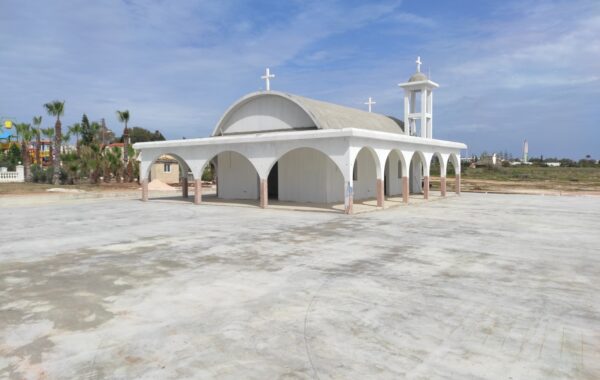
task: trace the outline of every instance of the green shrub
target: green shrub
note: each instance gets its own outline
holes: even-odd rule
[[[36,183],[45,183],[46,181],[46,171],[40,165],[34,164],[31,167],[31,169],[32,181]]]

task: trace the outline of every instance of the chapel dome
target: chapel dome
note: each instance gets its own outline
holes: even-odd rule
[[[427,76],[423,73],[421,72],[417,72],[410,77],[408,82],[415,82],[424,81],[428,80]]]

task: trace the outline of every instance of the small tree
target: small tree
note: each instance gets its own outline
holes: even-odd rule
[[[106,150],[104,155],[107,162],[106,163],[108,170],[112,176],[114,176],[117,182],[121,182],[121,178],[123,170],[124,165],[121,159],[122,153],[120,147],[112,147],[112,149]]]
[[[123,153],[123,162],[126,170],[128,166],[129,156],[130,134],[127,126],[129,121],[130,115],[128,110],[120,111],[117,110],[116,112],[119,121],[124,123],[124,128],[122,138],[124,146]],[[126,181],[129,181],[129,171],[125,170]]]
[[[82,132],[82,127],[80,123],[76,123],[69,127],[69,134],[74,134],[76,138],[76,149],[79,154],[79,146],[80,144],[79,137]]]
[[[21,146],[22,160],[24,167],[25,180],[30,182],[31,175],[30,164],[29,145],[34,136],[34,133],[31,128],[31,124],[21,123],[15,126],[20,137],[21,141]]]
[[[86,146],[91,144],[95,137],[95,133],[96,133],[92,128],[90,124],[89,120],[86,114],[83,114],[81,124],[80,123],[81,131],[81,135],[82,137],[81,144]]]
[[[55,131],[55,135],[54,137],[55,141],[54,148],[55,148],[53,160],[54,173],[53,174],[53,184],[57,185],[60,184],[60,156],[62,141],[62,134],[60,116],[64,115],[64,107],[65,101],[61,101],[55,100],[44,105],[48,114],[52,116],[56,116]]]
[[[38,117],[33,117],[33,124],[35,127],[34,131],[36,140],[35,157],[36,164],[41,165],[40,151],[41,139],[41,130],[42,116],[36,116]]]

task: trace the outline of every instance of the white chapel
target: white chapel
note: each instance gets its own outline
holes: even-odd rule
[[[421,194],[425,199],[429,199],[429,179],[432,160],[436,156],[440,167],[440,196],[446,196],[446,175],[448,166],[452,165],[455,172],[455,191],[460,194],[460,152],[467,147],[462,143],[433,139],[433,90],[439,86],[420,71],[421,59],[417,58],[417,71],[406,82],[398,85],[404,90],[404,122],[372,111],[373,99],[369,98],[366,111],[312,99],[288,93],[271,90],[270,81],[274,76],[268,68],[263,78],[266,83],[265,90],[248,94],[231,105],[225,112],[209,137],[204,138],[138,143],[133,147],[140,152],[140,179],[142,183],[142,200],[148,200],[148,176],[153,162],[165,155],[173,156],[195,182],[194,203],[202,203],[201,176],[206,165],[213,165],[216,170],[217,198],[256,200],[261,207],[268,207],[269,199],[284,201],[327,204],[343,202],[345,213],[352,213],[354,201],[376,199],[378,207],[383,207],[385,197],[400,197],[407,203],[411,194]],[[184,176],[184,195],[187,196],[187,176]]]

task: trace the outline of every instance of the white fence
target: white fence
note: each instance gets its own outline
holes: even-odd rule
[[[16,165],[16,171],[7,171],[6,168],[0,168],[0,183],[19,182],[24,182],[25,178],[24,177],[24,166],[20,165]]]

